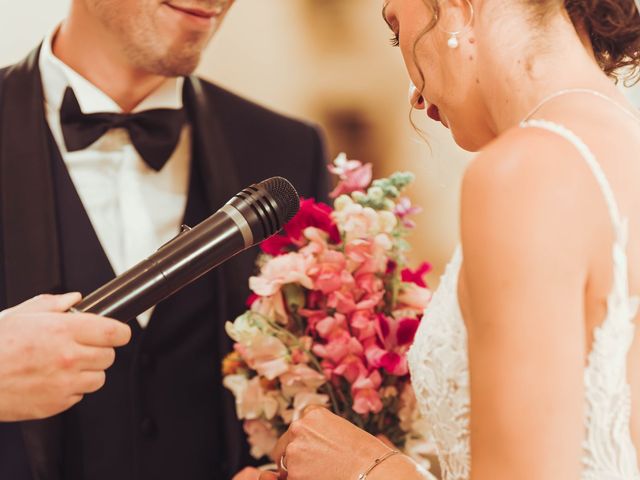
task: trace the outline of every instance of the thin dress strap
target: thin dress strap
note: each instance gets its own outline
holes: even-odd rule
[[[622,217],[616,199],[611,186],[600,164],[591,150],[580,137],[564,126],[550,121],[537,119],[530,119],[519,124],[523,128],[532,127],[546,130],[556,134],[564,138],[572,144],[579,152],[590,168],[604,196],[612,221],[614,228],[616,243],[625,250],[627,241],[627,222]]]

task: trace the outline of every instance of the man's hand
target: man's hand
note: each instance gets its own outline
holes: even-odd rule
[[[97,391],[105,384],[105,370],[111,366],[115,359],[115,347],[123,346],[130,340],[131,330],[125,323],[85,313],[64,313],[82,298],[77,292],[63,295],[41,295],[0,313],[0,421],[13,421],[44,418],[62,412],[80,401],[85,394]]]

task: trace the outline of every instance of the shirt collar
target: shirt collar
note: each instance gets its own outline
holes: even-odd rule
[[[56,110],[60,109],[66,88],[70,86],[73,90],[83,113],[88,114],[100,112],[109,113],[122,113],[121,107],[105,93],[54,55],[52,48],[52,43],[56,33],[57,29],[45,38],[40,51],[39,64],[42,80],[45,99],[49,107]],[[179,109],[183,107],[182,93],[184,82],[184,77],[166,78],[166,81],[134,108],[133,113],[153,109]]]

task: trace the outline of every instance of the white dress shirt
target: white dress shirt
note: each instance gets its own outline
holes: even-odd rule
[[[164,167],[158,172],[149,167],[141,158],[132,144],[127,131],[121,128],[111,130],[87,148],[81,151],[67,152],[60,123],[60,109],[66,88],[72,88],[83,113],[87,114],[100,112],[121,113],[122,109],[110,97],[53,55],[52,45],[55,33],[45,39],[40,54],[39,63],[44,93],[46,118],[73,182],[99,240],[117,276],[148,256],[178,233],[186,205],[188,191],[191,149],[190,127],[185,125],[176,149]],[[135,108],[133,112],[162,108],[181,109],[184,78],[169,79]],[[152,312],[151,308],[137,318],[141,326],[146,328]],[[87,264],[90,268],[92,258],[87,258]]]

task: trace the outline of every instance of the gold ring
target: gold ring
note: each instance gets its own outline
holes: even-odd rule
[[[280,458],[280,462],[279,463],[281,471],[288,472],[288,470],[285,461],[285,454],[282,454]]]

